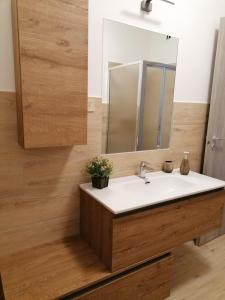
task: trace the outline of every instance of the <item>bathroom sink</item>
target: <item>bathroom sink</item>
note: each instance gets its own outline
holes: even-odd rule
[[[171,174],[167,174],[163,172],[158,172],[148,173],[145,180],[136,176],[131,176],[112,179],[110,181],[109,187],[101,190],[96,189],[91,186],[91,184],[82,184],[80,187],[103,205],[114,214],[118,214],[145,207],[154,205],[197,194],[225,187],[225,182],[193,172],[190,172],[188,176],[182,176],[179,171],[175,171]]]
[[[125,189],[129,189],[130,192],[136,192],[141,193],[148,195],[148,193],[146,194],[146,190],[150,191],[152,196],[156,196],[162,193],[163,194],[172,193],[180,191],[184,191],[185,189],[189,189],[196,185],[194,183],[190,183],[182,179],[170,176],[161,176],[153,178],[152,179],[149,175],[148,180],[148,181],[141,180],[143,181],[137,180],[134,185],[134,183],[124,183],[122,188]]]

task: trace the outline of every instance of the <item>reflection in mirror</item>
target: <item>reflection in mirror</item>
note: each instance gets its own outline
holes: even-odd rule
[[[165,35],[153,32],[117,22],[109,20],[104,20],[103,49],[103,112],[102,153],[116,153],[158,149],[168,148],[170,143],[170,137],[173,107],[173,100],[176,70],[178,39]]]

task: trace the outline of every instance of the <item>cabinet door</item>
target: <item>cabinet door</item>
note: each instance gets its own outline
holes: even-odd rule
[[[76,296],[69,298],[76,300],[140,300],[162,300],[166,298],[170,295],[171,279],[171,268],[172,256],[167,256],[157,261],[138,268],[137,270],[133,270],[124,275],[120,275],[110,280],[106,283],[94,288],[87,292],[81,293],[81,295]]]
[[[112,270],[113,272],[150,258],[156,257],[161,254],[170,251],[174,248],[201,235],[221,226],[223,212],[225,200],[225,191],[218,191],[203,195],[199,195],[189,200],[181,201],[177,203],[133,214],[119,218],[115,218],[113,222],[112,255]]]
[[[87,72],[88,32],[88,0],[41,0],[37,1],[29,0],[13,0],[13,20],[17,94],[18,119],[19,141],[25,148],[32,148],[62,146],[67,146],[77,144],[86,144],[87,136]]]

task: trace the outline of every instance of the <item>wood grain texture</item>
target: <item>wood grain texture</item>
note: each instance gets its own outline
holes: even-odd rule
[[[224,209],[222,219],[222,225],[218,228],[211,231],[204,235],[202,235],[195,240],[195,244],[199,246],[200,246],[204,245],[213,240],[222,235],[224,235],[225,231],[225,206]]]
[[[20,147],[17,142],[16,102],[14,93],[0,92],[0,257],[50,242],[56,241],[79,233],[80,213],[80,205],[79,184],[90,181],[84,171],[87,160],[101,153],[102,107],[100,100],[95,98],[90,99],[94,101],[95,111],[88,114],[88,145],[62,148],[31,150],[25,150]],[[160,170],[164,160],[175,159],[175,166],[179,165],[182,158],[182,150],[191,150],[190,161],[192,170],[199,171],[201,163],[202,141],[204,137],[204,131],[206,120],[207,104],[175,103],[174,122],[171,149],[167,150],[145,151],[137,153],[116,154],[108,156],[114,163],[113,177],[136,174],[141,159],[150,161],[154,170]]]
[[[112,220],[114,215],[106,209],[85,192],[81,190],[80,192],[81,196],[81,200],[80,209],[81,213],[80,218],[80,225],[81,223],[80,230],[81,236],[87,241],[91,248],[95,251],[96,255],[100,258],[109,269],[111,269],[112,263],[112,252],[113,230],[113,225]]]
[[[171,279],[171,257],[167,257],[157,262],[148,265],[144,267],[119,278],[113,281],[90,292],[79,297],[74,297],[73,300],[115,300],[135,300],[139,299],[146,300],[162,300],[170,295]]]
[[[100,283],[105,280],[113,281],[115,276],[117,276],[116,281],[109,286],[109,291],[119,287],[124,284],[123,293],[126,293],[126,289],[128,282],[133,284],[136,279],[136,286],[133,290],[138,296],[141,292],[151,295],[168,296],[171,283],[171,265],[172,259],[170,255],[167,256],[154,262],[148,262],[145,267],[139,266],[138,270],[134,271],[130,270],[125,273],[127,275],[113,274],[108,272],[105,267],[84,241],[78,238],[65,241],[60,243],[48,244],[28,250],[7,258],[1,261],[1,266],[3,285],[6,300],[47,300],[58,299],[67,295],[76,293],[86,288],[90,288],[95,284]],[[101,292],[102,295],[108,295],[104,287]],[[155,289],[159,289],[158,293]],[[99,296],[99,289],[97,292]]]
[[[79,233],[80,212],[79,187],[79,183],[89,181],[84,171],[87,160],[101,152],[101,105],[97,100],[95,103],[95,113],[88,114],[88,145],[84,146],[77,146],[66,148],[58,148],[34,150],[25,150],[20,147],[17,142],[16,123],[16,102],[14,93],[5,93],[1,92],[0,95],[0,257],[6,255],[34,247],[42,244],[64,239],[66,237],[75,235]]]
[[[48,244],[25,251],[7,258],[0,262],[2,275],[3,285],[6,300],[41,300],[58,299],[59,297],[88,286],[101,280],[110,277],[110,274],[89,247],[80,239],[76,239],[60,243]]]
[[[172,289],[170,297],[166,300],[179,300],[183,299],[192,300],[225,300],[225,294],[224,280],[225,276],[225,263],[224,259],[225,247],[225,235],[199,248],[194,246],[192,242],[189,242],[179,247],[173,251],[174,258],[173,262]],[[61,259],[63,266],[65,262],[63,258],[65,253],[69,252],[71,257],[71,262],[68,260],[68,264],[66,268],[71,264],[71,268],[74,268],[74,253],[80,253],[85,257],[87,254],[86,250],[82,251],[69,251],[70,247],[65,247],[64,243],[60,246],[47,245],[44,247],[38,247],[35,253],[32,251],[34,255],[32,265],[38,266],[39,265],[45,266],[47,261],[49,266],[53,263],[55,267],[54,261],[56,257]],[[90,275],[96,280],[97,276],[97,272],[91,275],[90,269],[87,263],[87,270],[84,268],[83,278]],[[20,274],[23,269],[21,266],[14,266]],[[99,274],[103,273],[103,275],[99,275],[100,278],[105,278],[103,266],[103,271],[99,270]],[[45,257],[44,252],[48,258],[47,260],[41,260],[40,255]],[[39,280],[44,281],[43,277],[36,282],[39,288],[41,285]],[[54,278],[59,277],[62,279],[59,275],[55,274],[51,279],[54,283]],[[25,253],[19,255],[25,259],[26,255]],[[3,260],[6,265],[11,262]],[[58,254],[64,252],[63,256]],[[51,264],[49,258],[51,255]],[[83,248],[87,249],[87,245]],[[29,254],[31,257],[31,253],[29,250]],[[10,258],[13,259],[14,255]],[[55,249],[59,247],[57,251]]]
[[[14,36],[15,55],[17,63],[16,64],[16,78],[18,90],[18,102],[19,124],[18,129],[24,131],[19,133],[19,137],[23,134],[23,146],[26,148],[38,148],[60,146],[78,145],[87,143],[87,74],[88,40],[88,0],[71,1],[51,0],[42,0],[34,2],[31,0],[13,0]]]
[[[108,120],[109,122],[108,118],[109,112],[108,113],[109,107],[107,103],[102,103],[102,153],[106,153],[107,149],[107,142],[108,126]]]
[[[221,226],[223,212],[225,200],[225,191],[219,191],[200,196],[197,196],[181,202],[135,214],[125,217],[117,218],[113,220],[113,238],[112,261],[112,270],[114,271],[124,267],[158,255],[161,253],[169,251],[178,246],[201,235]]]
[[[107,210],[99,205],[96,200],[87,195],[82,195],[81,203],[82,211],[81,218],[84,218],[85,222],[81,222],[81,232],[84,238],[95,251],[98,256],[104,263],[110,271],[114,272],[119,270],[171,251],[175,247],[195,238],[204,233],[208,232],[213,229],[219,228],[221,225],[225,201],[225,191],[221,190],[207,194],[194,196],[175,203],[166,205],[158,208],[147,209],[142,212],[138,211],[122,216],[107,214]],[[104,239],[104,233],[105,229],[107,233],[107,239]],[[103,219],[103,215],[108,216]],[[111,230],[107,231],[108,227]]]

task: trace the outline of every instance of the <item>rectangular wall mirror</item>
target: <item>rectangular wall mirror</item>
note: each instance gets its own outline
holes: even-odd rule
[[[103,29],[103,111],[102,154],[128,152],[169,148],[173,108],[173,101],[177,59],[178,45],[178,39],[170,36],[153,32],[121,23],[105,19]]]

